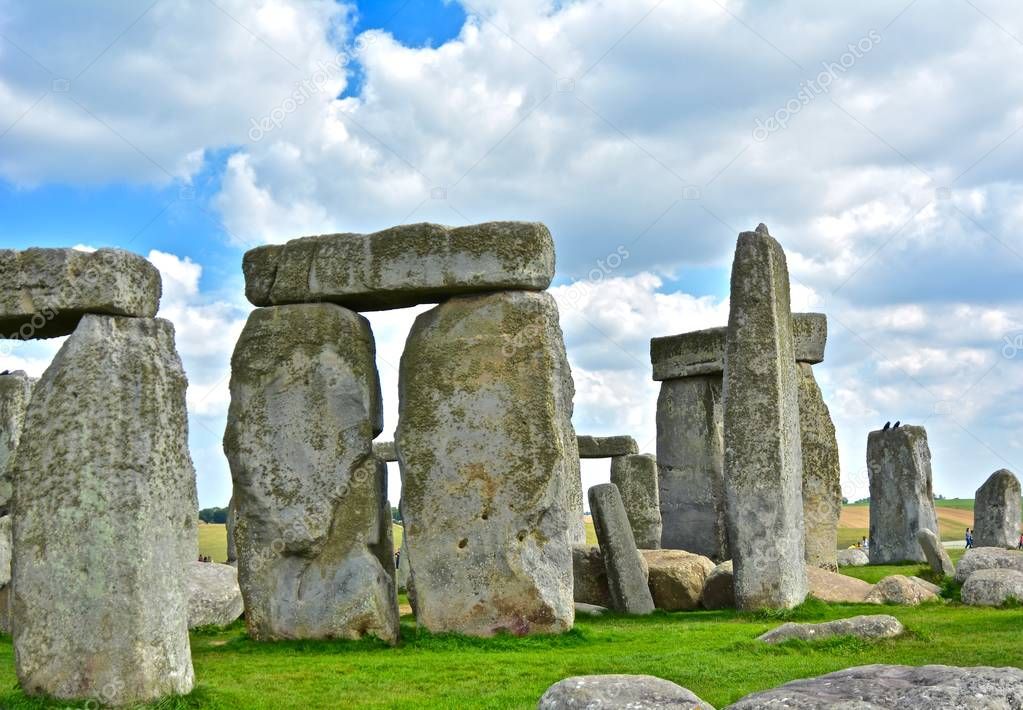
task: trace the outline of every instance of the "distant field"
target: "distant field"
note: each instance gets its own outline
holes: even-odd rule
[[[226,562],[227,554],[226,526],[222,524],[208,524],[200,522],[198,531],[199,545],[199,555],[210,556],[214,562],[222,563]]]

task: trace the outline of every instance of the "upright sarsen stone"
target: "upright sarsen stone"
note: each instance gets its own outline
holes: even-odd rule
[[[923,427],[905,425],[895,429],[873,431],[868,436],[867,459],[870,499],[869,557],[872,564],[888,564],[909,561],[926,562],[926,557],[917,540],[917,533],[922,529],[939,531],[933,500],[931,458],[926,432]]]
[[[398,638],[398,619],[391,544],[384,465],[372,455],[372,439],[383,427],[373,338],[368,320],[332,303],[260,308],[251,314],[232,357],[231,403],[224,443],[234,482],[235,532],[239,582],[244,598],[249,635],[258,640],[305,638],[357,638],[370,634],[391,643]]]
[[[790,608],[803,602],[808,591],[804,554],[802,467],[797,382],[787,266],[782,248],[761,224],[755,232],[740,233],[732,269],[730,312],[726,339],[724,381],[724,475],[737,607],[741,609]]]
[[[810,565],[837,572],[837,535],[842,502],[839,455],[835,427],[816,381],[810,364],[801,362],[797,366],[799,382],[798,393],[803,469],[802,489],[805,535],[805,561]]]
[[[417,317],[402,355],[399,386],[400,416],[395,437],[403,483],[401,502],[407,552],[416,599],[417,622],[429,630],[488,636],[503,630],[515,634],[560,632],[571,628],[574,618],[570,529],[581,512],[573,493],[573,478],[578,478],[578,448],[571,419],[574,388],[553,298],[549,294],[519,291],[452,299]]]
[[[646,567],[637,548],[620,494],[614,483],[596,485],[589,489],[589,504],[600,549],[606,571],[610,599],[615,610],[626,614],[647,614],[653,612],[655,607],[648,584]]]
[[[974,511],[974,546],[979,547],[1017,547],[1020,535],[1021,509],[1021,485],[1016,476],[1008,469],[1000,469],[991,475],[976,492]]]
[[[187,630],[188,608],[185,569],[196,557],[197,513],[195,477],[187,446],[186,379],[175,347],[173,326],[166,320],[88,315],[83,318],[35,387],[14,464],[13,535],[13,589],[14,645],[19,682],[26,693],[67,699],[94,698],[111,705],[136,704],[191,691],[194,681]]]
[[[619,489],[637,547],[641,549],[659,549],[661,545],[662,526],[658,494],[658,475],[657,462],[653,456],[645,454],[612,457],[610,479]]]
[[[26,412],[36,380],[27,376],[22,370],[0,376],[0,516],[8,515],[10,507],[10,501],[13,491],[12,471],[13,458],[23,427]]]

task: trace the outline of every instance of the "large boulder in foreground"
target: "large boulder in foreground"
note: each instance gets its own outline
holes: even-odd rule
[[[0,515],[6,515],[9,511],[11,497],[13,493],[13,481],[11,477],[13,458],[23,427],[26,412],[36,380],[27,376],[24,371],[16,371],[5,375],[0,375]]]
[[[837,571],[837,535],[842,503],[839,456],[835,427],[810,364],[801,362],[797,366],[799,411],[803,468],[802,490],[805,533],[805,561],[810,566]]]
[[[999,569],[1014,570],[1023,572],[1023,551],[1011,550],[993,547],[980,547],[967,550],[957,565],[955,579],[962,584],[976,571],[984,569]]]
[[[760,224],[756,231],[739,234],[732,269],[729,320],[726,335],[724,378],[724,477],[737,607],[744,610],[792,608],[804,601],[808,591],[806,572],[802,485],[803,474],[797,380],[787,264],[781,245],[769,235],[766,226]]]
[[[962,586],[961,595],[964,604],[976,606],[1000,606],[1011,600],[1018,602],[1023,602],[1023,572],[1005,569],[988,569],[977,571],[971,574]]]
[[[934,589],[918,582],[915,578],[899,575],[892,575],[877,582],[865,599],[866,603],[891,604],[913,606],[929,601],[934,601],[939,598]]]
[[[538,710],[571,710],[587,708],[634,708],[638,710],[653,710],[663,708],[675,708],[689,710],[714,710],[712,706],[706,703],[690,691],[672,682],[652,676],[634,675],[593,675],[571,677],[558,682],[549,688],[539,701]]]
[[[920,426],[905,425],[894,429],[872,431],[868,437],[867,460],[870,495],[869,556],[872,564],[890,564],[913,561],[925,562],[926,558],[917,539],[919,529],[939,530],[933,502],[931,457],[925,429]]]
[[[503,631],[518,635],[562,632],[572,627],[574,615],[570,529],[582,524],[582,503],[575,494],[579,463],[576,437],[571,421],[574,388],[554,300],[549,294],[519,291],[453,299],[420,315],[411,329],[401,361],[399,386],[400,414],[396,435],[403,485],[401,506],[405,541],[416,598],[417,623],[431,631],[487,636]]]
[[[896,709],[931,710],[966,709],[970,710],[1019,708],[1023,703],[1023,670],[1016,668],[973,667],[963,668],[936,665],[916,667],[908,666],[872,665],[847,669],[815,678],[792,681],[775,689],[750,695],[729,706],[726,710],[760,710],[764,708],[775,708],[793,710],[828,710],[838,708],[853,710]]]
[[[661,548],[662,526],[658,494],[658,471],[656,459],[648,454],[635,454],[623,456],[617,456],[612,459],[610,479],[619,489],[634,536],[638,548],[647,550]]]
[[[1016,476],[1006,469],[1001,469],[991,475],[976,492],[974,510],[974,544],[978,547],[1017,547],[1020,535],[1021,509],[1021,485]]]
[[[188,449],[185,375],[175,347],[173,325],[166,320],[88,315],[62,347],[35,388],[14,464],[14,512],[13,601],[15,661],[20,683],[26,693],[67,699],[98,698],[105,704],[135,704],[190,691],[194,680],[188,637],[188,598],[185,571],[197,554],[196,480]]]
[[[22,251],[0,249],[0,338],[24,340],[62,336],[72,333],[84,315],[95,314],[151,318],[157,314],[162,288],[159,270],[140,255],[117,249],[102,249],[92,252],[70,249],[33,248]]]
[[[889,615],[866,615],[815,624],[805,623],[786,623],[760,636],[758,640],[771,644],[776,644],[795,639],[806,641],[814,641],[843,636],[850,636],[867,640],[877,640],[897,637],[905,633],[905,628],[899,620]]]
[[[952,577],[955,573],[955,568],[948,553],[945,549],[936,533],[928,529],[921,529],[917,534],[917,540],[933,572],[943,577]]]
[[[253,310],[232,356],[231,401],[224,444],[234,483],[235,533],[239,581],[245,602],[247,631],[256,640],[341,638],[356,639],[370,634],[390,643],[398,639],[398,622],[390,512],[387,501],[385,465],[372,456],[372,440],[381,427],[380,391],[375,362],[375,346],[369,324],[364,317],[334,304],[306,304]]]
[[[690,610],[698,608],[707,576],[714,570],[715,565],[709,558],[679,550],[640,550],[641,554],[649,570],[648,585],[656,608],[668,611],[677,611]]]
[[[376,310],[439,302],[452,296],[486,292],[524,290],[541,291],[550,286],[554,273],[555,260],[553,239],[544,224],[521,222],[491,222],[455,228],[426,223],[401,225],[370,234],[332,234],[295,239],[281,245],[261,246],[246,253],[243,262],[247,298],[256,306],[320,302],[331,302],[356,310]]]
[[[188,615],[189,629],[205,626],[227,626],[239,618],[244,610],[243,600],[237,578],[237,569],[231,565],[193,561],[188,567],[189,610]]]

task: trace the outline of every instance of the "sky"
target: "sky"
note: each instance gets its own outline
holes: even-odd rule
[[[543,221],[555,236],[558,263],[554,286],[577,391],[574,423],[580,434],[633,434],[644,451],[654,452],[657,385],[651,378],[649,338],[726,324],[730,266],[737,234],[764,221],[787,252],[794,310],[824,311],[831,327],[826,360],[814,368],[838,430],[844,494],[853,500],[867,495],[866,434],[889,420],[924,425],[929,433],[936,494],[967,497],[995,470],[1023,465],[1023,71],[1023,6],[1016,0],[867,0],[853,4],[711,0],[406,0],[345,3],[328,0],[160,0],[78,3],[0,0],[0,247],[118,247],[144,254],[161,270],[165,289],[160,315],[173,321],[189,382],[190,443],[202,507],[226,505],[232,484],[221,444],[229,398],[230,354],[251,307],[245,300],[240,260],[248,248],[310,234],[376,231],[396,224],[429,221],[453,225],[506,219]],[[397,365],[408,328],[422,308],[371,314],[385,399],[385,439],[397,421]],[[0,355],[0,368],[42,373],[62,342],[56,340],[19,344]],[[584,486],[608,480],[607,461],[584,462]],[[396,503],[401,481],[392,467],[389,496]]]

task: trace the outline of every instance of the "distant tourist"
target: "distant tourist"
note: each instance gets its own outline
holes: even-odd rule
[[[965,535],[966,548],[969,549],[973,547],[973,534],[971,529],[967,527]]]
[[[395,566],[397,569],[400,565],[400,550],[399,550],[395,552]]]
[[[1023,549],[1023,534],[1021,534],[1018,544],[1017,550],[1018,549]]]
[[[868,538],[863,536],[862,541],[860,546],[864,551],[868,551],[869,549],[869,545]]]

